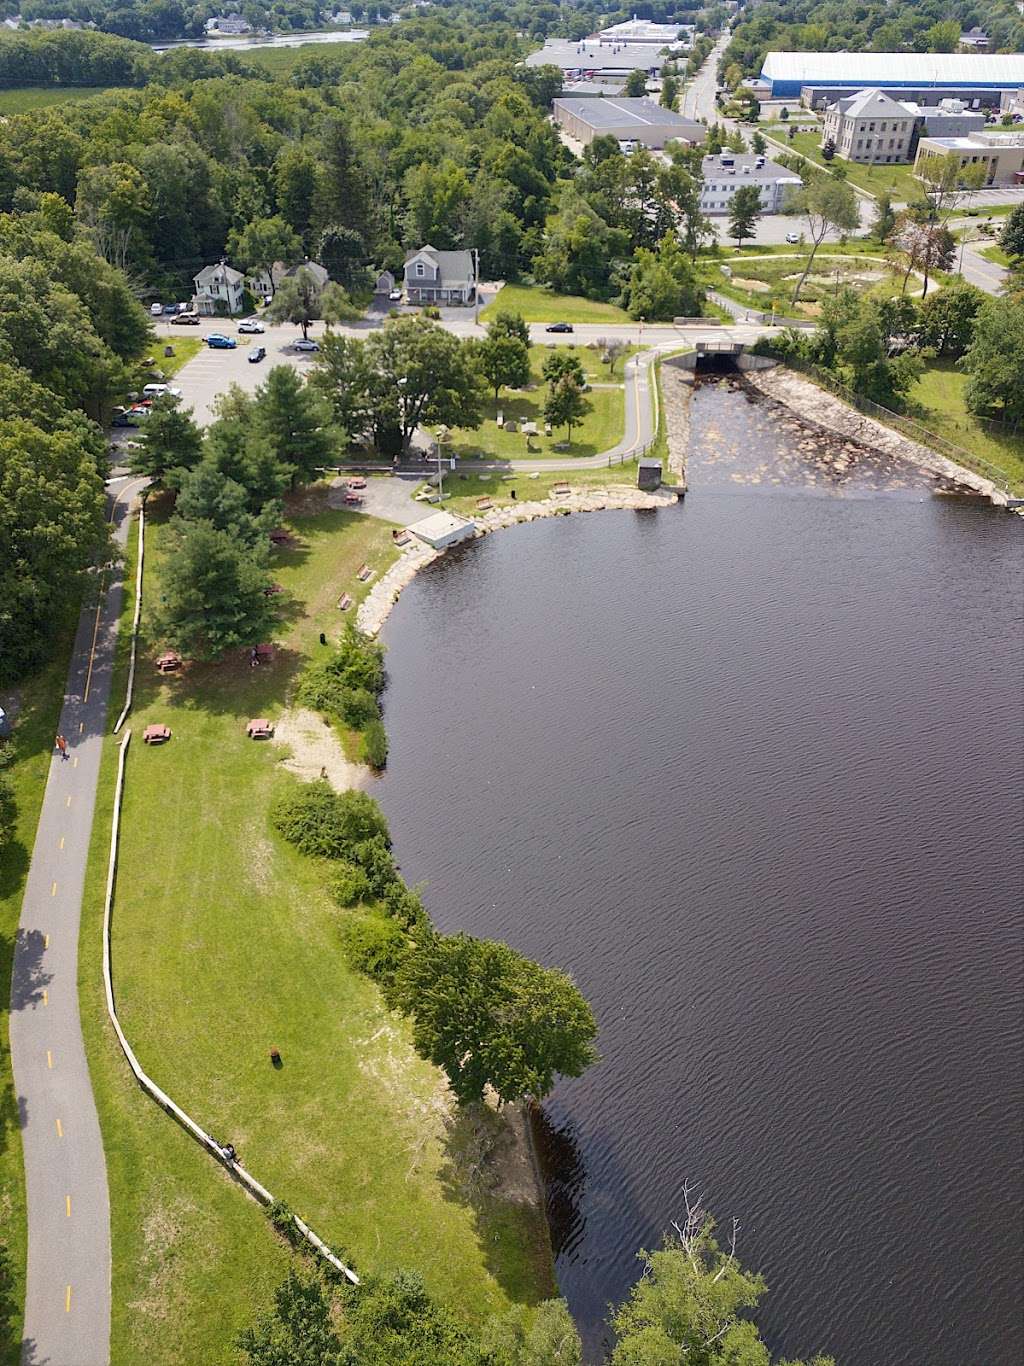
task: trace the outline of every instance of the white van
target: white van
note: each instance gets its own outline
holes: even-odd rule
[[[144,386],[142,393],[143,399],[152,400],[167,395],[178,398],[182,395],[181,389],[164,383],[151,383]]]
[[[151,316],[156,317],[161,316],[163,311],[163,305],[155,301],[150,307]]]

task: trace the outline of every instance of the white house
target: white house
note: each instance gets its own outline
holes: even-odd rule
[[[208,19],[205,24],[205,30],[208,36],[234,36],[247,34],[252,32],[252,26],[239,13],[233,13],[227,16],[219,16]]]
[[[245,283],[243,273],[229,266],[223,260],[215,265],[206,267],[194,277],[195,292],[193,300],[194,310],[203,315],[212,316],[227,314],[233,315],[241,312],[243,308],[244,288]]]
[[[448,304],[467,305],[473,301],[476,285],[473,255],[469,250],[440,251],[428,244],[418,251],[410,254],[405,260],[404,273],[407,301],[412,304]]]

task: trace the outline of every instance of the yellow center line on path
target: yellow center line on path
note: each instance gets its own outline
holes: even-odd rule
[[[57,882],[53,881],[51,888],[51,897],[56,896],[57,888]]]
[[[47,933],[44,937],[44,949],[48,949],[49,945],[49,936]]]
[[[71,1304],[71,1286],[67,1284],[65,1296],[65,1312],[70,1312]]]
[[[76,755],[73,760],[73,768],[77,768],[78,764],[78,758]]]
[[[66,1195],[66,1217],[71,1218],[71,1199],[70,1195]]]
[[[70,807],[72,800],[70,793],[66,799],[66,807]]]
[[[79,732],[81,735],[84,731],[84,721],[80,723]]]
[[[59,1139],[63,1137],[63,1131],[61,1121],[58,1117],[55,1121],[57,1135]]]
[[[48,1005],[48,994],[47,989],[43,988],[42,994],[43,1002],[44,1006]]]
[[[88,670],[83,696],[83,703],[88,701],[94,664],[97,639],[103,603],[103,590],[101,587],[101,596],[96,609],[93,636],[90,652]],[[112,524],[116,505],[116,500],[111,505],[110,514],[107,519],[108,524]],[[77,757],[74,763],[77,767]]]
[[[60,849],[63,850],[65,843],[65,838],[63,835],[60,839],[59,846]]]
[[[47,1050],[47,1063],[48,1069],[52,1069],[53,1065],[52,1054],[51,1050]]]

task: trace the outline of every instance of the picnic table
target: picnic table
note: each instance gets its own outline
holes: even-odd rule
[[[253,739],[258,739],[271,738],[275,729],[268,718],[256,718],[249,721],[246,728],[248,736]]]
[[[359,581],[364,582],[368,581],[372,576],[374,572],[370,565],[364,563],[357,571],[356,577]]]
[[[261,643],[252,647],[251,656],[252,662],[260,664],[273,662],[275,653],[273,644],[267,643]]]
[[[147,726],[143,733],[143,739],[146,744],[150,745],[163,743],[170,739],[172,733],[169,727],[163,724],[155,723]]]
[[[364,502],[363,496],[357,492],[350,490],[345,492],[343,499],[343,503],[347,506],[361,506]]]
[[[159,672],[166,673],[174,671],[180,668],[182,663],[180,655],[172,651],[167,651],[159,656],[156,661],[156,667]]]
[[[263,589],[264,596],[271,596],[283,593],[284,589],[283,586],[277,583],[273,583]]]
[[[340,598],[338,602],[338,608],[342,611],[347,611],[352,606],[353,600],[350,594],[346,592]]]
[[[477,500],[476,506],[479,511],[486,511],[493,508],[493,500],[489,497],[482,497]]]
[[[564,481],[560,483],[556,483],[552,488],[552,493],[557,496],[563,496],[567,495],[571,492],[570,485]]]
[[[281,545],[288,543],[291,539],[290,534],[286,528],[278,528],[269,532],[269,538],[272,544]]]
[[[367,482],[365,478],[361,476],[355,476],[348,479],[346,487],[350,490],[364,490],[367,486]]]

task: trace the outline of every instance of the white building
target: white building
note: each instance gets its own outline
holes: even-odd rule
[[[920,140],[914,167],[915,174],[919,174],[924,160],[933,156],[955,160],[961,169],[980,164],[985,167],[987,185],[1024,185],[1024,133],[1018,132],[1001,132],[989,131],[965,137],[927,137]]]
[[[863,90],[851,97],[838,100],[826,110],[822,132],[822,147],[831,142],[837,155],[845,160],[868,164],[909,162],[916,121],[915,117],[907,107],[878,88]]]
[[[789,170],[760,156],[752,154],[736,154],[724,151],[719,155],[705,156],[702,161],[703,184],[700,202],[700,211],[710,216],[723,215],[729,213],[732,197],[739,188],[753,184],[760,190],[762,211],[766,213],[784,212],[793,196],[802,188],[802,180]]]
[[[217,264],[206,267],[194,277],[195,293],[193,299],[193,306],[196,312],[206,316],[233,315],[240,313],[243,308],[245,283],[243,273],[229,266],[223,260]]]
[[[529,67],[555,65],[570,80],[605,80],[616,78],[624,81],[633,70],[641,70],[651,77],[657,76],[664,61],[662,50],[653,44],[606,44],[599,41],[588,40],[581,42],[548,38],[541,49],[528,54],[524,64]]]
[[[444,511],[438,511],[406,528],[423,542],[435,549],[443,549],[474,537],[477,531],[476,525],[472,520]]]
[[[654,44],[657,48],[670,48],[685,47],[689,45],[689,36],[693,31],[692,26],[684,26],[676,24],[663,24],[644,19],[639,19],[634,15],[631,20],[624,21],[599,31],[597,38],[600,43]]]
[[[210,18],[205,22],[205,30],[208,36],[235,36],[244,35],[252,32],[252,27],[241,14],[233,13],[229,15]]]

